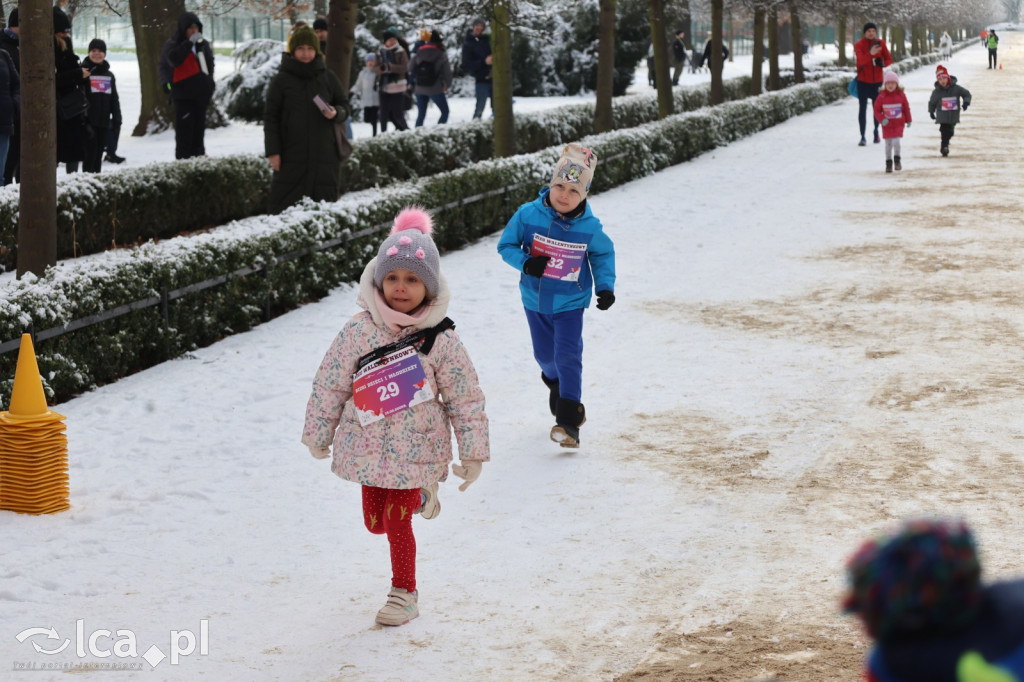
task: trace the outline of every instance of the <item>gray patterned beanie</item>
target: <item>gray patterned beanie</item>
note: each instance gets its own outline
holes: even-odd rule
[[[391,233],[379,248],[374,275],[374,284],[380,290],[384,277],[390,272],[397,269],[406,269],[417,275],[423,282],[430,298],[436,297],[439,291],[440,267],[438,250],[432,239],[432,218],[423,208],[411,206],[404,209],[396,216]]]
[[[586,198],[589,192],[597,161],[597,156],[592,150],[575,143],[570,143],[564,147],[561,156],[556,164],[550,184],[563,183],[571,185],[580,193],[582,199]]]

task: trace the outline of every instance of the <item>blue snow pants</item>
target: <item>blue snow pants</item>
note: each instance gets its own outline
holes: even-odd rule
[[[560,398],[581,403],[582,379],[582,362],[583,342],[582,338],[583,308],[564,312],[549,314],[526,310],[535,358],[547,378],[559,380]]]

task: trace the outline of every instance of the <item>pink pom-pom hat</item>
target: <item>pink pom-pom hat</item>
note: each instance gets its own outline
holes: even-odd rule
[[[379,249],[374,274],[374,283],[380,289],[384,278],[391,270],[406,269],[416,274],[423,281],[429,297],[434,297],[438,294],[440,269],[439,254],[431,236],[433,229],[433,222],[429,213],[421,207],[411,206],[399,212],[394,221],[390,235],[384,240]]]

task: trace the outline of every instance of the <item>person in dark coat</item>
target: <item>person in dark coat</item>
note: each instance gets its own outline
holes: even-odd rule
[[[205,155],[204,140],[207,108],[214,92],[214,61],[212,48],[202,35],[202,24],[195,13],[186,12],[179,18],[177,31],[163,46],[159,67],[160,76],[164,88],[170,92],[175,108],[175,159],[181,159]]]
[[[711,60],[713,41],[709,38],[707,41],[702,55],[699,64],[702,68],[706,64],[710,69],[712,66]],[[723,41],[722,48],[722,64],[728,60],[729,54],[728,48]]]
[[[679,84],[679,79],[685,68],[688,60],[685,42],[685,31],[681,28],[676,31],[674,39],[671,45],[673,66],[673,75],[672,82],[674,86]]]
[[[452,72],[450,62],[444,47],[441,34],[435,29],[430,32],[428,41],[415,52],[411,63],[410,72],[417,76],[414,91],[418,113],[414,127],[421,127],[424,123],[428,102],[432,101],[437,105],[440,112],[439,124],[444,124],[448,121],[449,109],[446,94],[452,83]]]
[[[274,172],[270,191],[269,210],[276,213],[306,197],[316,200],[335,201],[339,195],[341,161],[335,138],[335,125],[342,125],[350,111],[343,86],[337,76],[325,65],[314,30],[303,26],[293,32],[288,44],[289,52],[283,54],[280,69],[269,85],[264,114],[265,153]]]
[[[120,106],[115,79],[105,58],[107,49],[104,40],[95,39],[89,43],[89,56],[82,61],[82,67],[89,71],[89,102],[88,115],[89,123],[95,134],[87,140],[83,172],[101,172],[104,150],[110,129],[115,126],[119,128],[122,122]]]
[[[6,51],[0,50],[0,167],[4,164],[9,151],[10,142],[15,132],[15,123],[20,112],[20,77],[13,60]],[[6,183],[0,177],[0,186]]]
[[[321,54],[325,55],[326,53],[329,28],[327,20],[321,17],[313,21],[313,28],[319,41]]]
[[[484,33],[486,22],[481,18],[477,18],[466,34],[462,49],[462,66],[465,72],[474,77],[476,102],[473,118],[481,118],[488,99],[491,98],[493,111],[492,53],[491,49],[490,36]]]
[[[7,27],[0,31],[0,50],[7,52],[20,76],[20,35],[18,6],[16,6],[10,11]],[[15,115],[8,153],[3,173],[3,184],[7,185],[16,180],[20,181],[20,110]]]
[[[63,101],[77,101],[76,91],[81,93],[81,100],[87,102],[88,71],[82,68],[78,57],[74,53],[71,37],[71,23],[68,17],[60,8],[55,6],[53,12],[55,64],[55,83],[57,104],[57,162],[66,164],[67,173],[77,172],[79,164],[85,159],[85,147],[88,136],[94,134],[89,127],[86,112],[70,114],[70,107],[61,106]]]

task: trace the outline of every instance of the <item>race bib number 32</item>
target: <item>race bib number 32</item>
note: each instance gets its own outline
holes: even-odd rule
[[[587,245],[556,240],[537,234],[534,237],[531,249],[531,256],[543,255],[551,256],[542,277],[566,281],[578,281],[583,262],[586,255]]]
[[[944,97],[941,101],[942,109],[946,111],[954,111],[958,109],[958,97]]]
[[[406,347],[368,364],[353,375],[353,401],[357,409],[360,423],[364,426],[434,398],[433,392],[415,349],[411,347]]]

